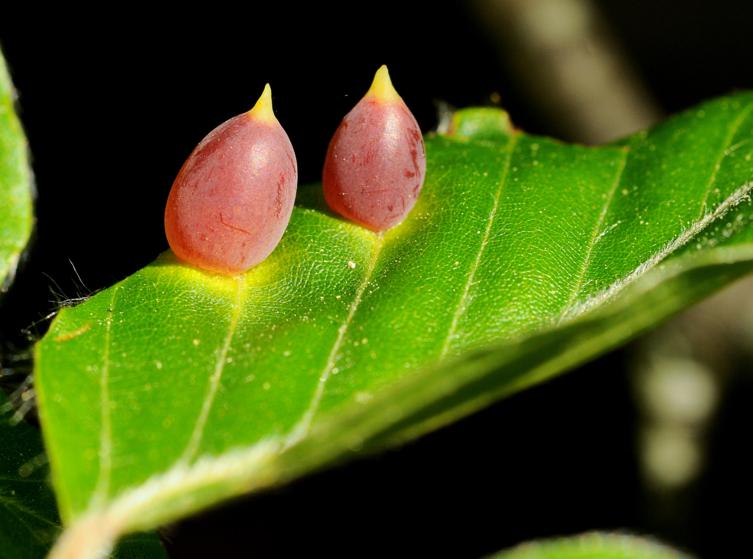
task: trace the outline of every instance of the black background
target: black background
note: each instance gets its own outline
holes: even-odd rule
[[[302,184],[318,180],[327,141],[342,117],[361,96],[379,64],[388,63],[395,85],[426,131],[436,125],[436,99],[458,106],[485,104],[496,91],[517,124],[532,132],[552,133],[554,129],[539,117],[498,60],[490,42],[463,2],[387,1],[301,8],[285,1],[276,8],[238,10],[215,3],[161,18],[144,11],[3,13],[0,20],[0,40],[20,96],[20,111],[31,145],[38,192],[36,237],[16,282],[0,309],[0,334],[21,351],[29,339],[21,332],[69,298],[85,295],[123,279],[167,248],[161,217],[172,179],[191,149],[213,126],[251,106],[266,81],[272,84],[276,114],[295,145]],[[706,557],[722,557],[747,546],[745,507],[753,496],[750,483],[751,459],[737,449],[749,446],[751,384],[744,376],[737,382],[713,437],[710,470],[688,499],[689,507],[671,525],[656,522],[641,496],[635,450],[635,418],[623,351],[611,354],[574,373],[514,397],[479,414],[403,448],[333,469],[260,496],[247,498],[169,528],[164,535],[172,557],[428,555],[471,558],[527,539],[601,528],[652,534]],[[614,0],[598,3],[662,109],[672,113],[706,98],[753,86],[753,4],[747,1],[718,0],[714,2]],[[32,335],[43,334],[43,323],[31,329]]]

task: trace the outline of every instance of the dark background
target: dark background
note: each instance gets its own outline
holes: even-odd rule
[[[20,96],[20,111],[31,145],[38,192],[36,238],[14,286],[0,309],[0,333],[12,351],[22,351],[32,337],[42,334],[46,323],[38,321],[67,299],[90,294],[134,272],[167,248],[162,223],[164,203],[175,173],[196,143],[220,122],[251,107],[266,81],[272,84],[276,112],[297,150],[301,184],[318,180],[326,145],[338,122],[365,91],[377,66],[387,62],[396,86],[426,131],[436,126],[436,100],[459,106],[487,103],[496,91],[518,125],[537,134],[555,132],[527,101],[464,2],[385,1],[303,9],[282,1],[279,8],[241,12],[216,3],[158,20],[149,11],[104,13],[2,13],[0,40]],[[734,556],[748,545],[746,506],[753,495],[749,478],[753,463],[740,449],[750,446],[752,376],[738,376],[712,435],[709,470],[687,498],[688,506],[670,522],[657,520],[641,492],[635,446],[635,413],[624,349],[398,450],[329,470],[281,489],[235,502],[169,528],[164,535],[171,557],[238,556],[401,556],[476,557],[530,538],[567,534],[592,529],[620,529],[653,535],[704,557]],[[741,0],[692,1],[612,0],[598,3],[643,80],[665,111],[675,112],[711,96],[753,86],[753,3]]]

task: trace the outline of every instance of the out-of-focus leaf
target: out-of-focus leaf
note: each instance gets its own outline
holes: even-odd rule
[[[589,533],[573,537],[529,542],[491,556],[494,559],[690,559],[689,556],[649,540],[632,536],[603,533]]]
[[[0,559],[39,559],[45,556],[60,530],[54,496],[47,480],[48,469],[39,465],[44,463],[44,452],[39,431],[26,423],[11,424],[8,413],[1,413],[0,418]],[[7,408],[7,399],[0,390],[0,410]]]
[[[26,139],[14,109],[14,92],[2,53],[0,51],[0,292],[6,287],[14,273],[21,254],[29,239],[33,225],[31,172],[29,165]]]

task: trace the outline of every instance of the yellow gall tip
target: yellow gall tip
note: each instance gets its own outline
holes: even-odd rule
[[[401,98],[395,89],[391,81],[388,70],[387,65],[382,65],[377,71],[371,86],[366,95],[375,99],[381,102],[392,102],[400,100]]]
[[[248,113],[249,116],[259,121],[271,123],[277,122],[277,120],[273,110],[272,98],[270,85],[266,84],[261,95],[252,109]]]

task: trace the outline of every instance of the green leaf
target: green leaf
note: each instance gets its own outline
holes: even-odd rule
[[[6,287],[15,272],[19,258],[29,239],[33,225],[31,176],[26,139],[14,109],[14,90],[8,74],[2,52],[0,52],[0,292]]]
[[[6,415],[0,415],[0,503],[0,559],[40,559],[46,556],[61,529],[53,492],[48,482],[48,471],[39,430],[22,421],[12,420]],[[157,534],[134,534],[121,542],[112,557],[116,559],[158,559],[167,558]],[[0,390],[0,411],[8,409],[8,401],[4,393]]]
[[[76,308],[63,309],[35,353],[41,417],[63,519],[71,526],[56,555],[65,558],[69,540],[90,538],[92,549],[120,533],[155,527],[232,496],[281,482],[350,455],[354,449],[373,450],[420,434],[609,349],[750,270],[753,265],[750,192],[753,187],[753,94],[742,94],[705,104],[620,144],[596,148],[568,145],[511,131],[503,114],[473,108],[456,114],[452,135],[427,137],[428,176],[418,204],[405,223],[380,236],[314,208],[319,188],[304,189],[283,242],[269,259],[241,278],[211,276],[177,262],[170,254]]]
[[[689,556],[652,541],[632,536],[616,534],[588,533],[578,536],[558,539],[528,542],[512,549],[493,555],[494,559],[689,559]]]

